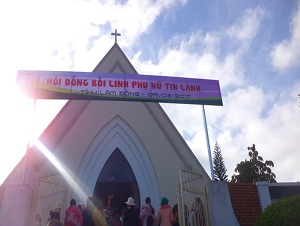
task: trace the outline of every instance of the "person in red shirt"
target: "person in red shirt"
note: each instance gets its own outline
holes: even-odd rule
[[[70,207],[66,210],[65,215],[66,215],[65,222],[65,226],[82,226],[83,224],[83,218],[80,209],[76,206],[76,202],[75,199],[72,199],[70,202]]]

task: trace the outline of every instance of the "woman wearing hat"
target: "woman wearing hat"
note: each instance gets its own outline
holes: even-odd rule
[[[174,221],[174,216],[172,207],[168,204],[169,200],[167,198],[163,197],[161,200],[161,206],[159,207],[157,219],[157,223],[161,226],[172,226],[172,224]]]
[[[131,197],[129,197],[127,202],[124,202],[127,204],[127,208],[125,209],[123,221],[123,226],[138,226],[139,217],[135,209],[134,199]]]

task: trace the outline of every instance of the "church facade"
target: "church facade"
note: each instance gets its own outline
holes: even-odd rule
[[[79,203],[85,204],[87,196],[102,200],[104,205],[121,210],[130,196],[134,198],[136,207],[141,207],[146,197],[150,197],[157,212],[162,197],[167,197],[171,206],[183,201],[182,197],[183,183],[183,172],[189,172],[194,176],[184,178],[198,178],[203,187],[209,182],[210,178],[162,108],[158,103],[114,101],[78,100],[69,100],[41,135],[38,143],[31,147],[24,157],[1,186],[0,195],[0,219],[5,219],[6,225],[46,225],[50,210],[58,209],[61,214],[61,220],[64,220],[64,211],[69,205],[69,201],[73,198]],[[93,72],[104,72],[138,74],[127,58],[116,42],[95,68]],[[197,198],[205,199],[205,195],[201,189]]]

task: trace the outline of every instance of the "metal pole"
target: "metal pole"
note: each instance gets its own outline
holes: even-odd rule
[[[183,191],[182,176],[182,170],[180,170],[180,192],[181,198],[180,196],[181,200],[181,216],[182,216],[180,220],[180,225],[186,226],[185,223],[185,209],[183,197]]]
[[[212,157],[211,152],[209,139],[207,125],[205,112],[204,105],[202,105],[202,110],[204,125],[206,137],[207,146],[209,158],[211,173],[212,182],[213,181],[215,181],[215,179],[213,167]]]

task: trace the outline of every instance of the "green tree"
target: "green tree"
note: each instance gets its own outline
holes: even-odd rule
[[[250,160],[246,160],[241,162],[236,166],[235,171],[238,175],[233,174],[232,178],[232,182],[241,183],[254,183],[258,181],[261,181],[276,182],[275,177],[276,179],[276,176],[272,171],[270,167],[274,167],[274,163],[272,161],[268,160],[264,161],[262,157],[258,155],[258,151],[257,153],[254,143],[252,147],[248,147]]]
[[[274,226],[278,225],[291,226],[300,225],[300,195],[295,195],[297,196],[292,196],[275,201],[265,209],[265,210],[259,217],[256,221],[255,226]]]
[[[219,146],[217,142],[216,141],[213,153],[213,165],[215,180],[222,181],[228,181],[228,177],[226,174],[227,169],[226,169],[223,158],[220,147]]]

